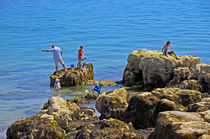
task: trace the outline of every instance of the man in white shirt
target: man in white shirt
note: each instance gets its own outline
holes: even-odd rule
[[[64,64],[62,57],[62,50],[58,47],[57,47],[54,45],[52,45],[52,49],[48,50],[42,50],[42,52],[52,52],[55,64],[56,68],[56,75],[58,72],[58,62],[62,65],[65,71],[67,71]]]

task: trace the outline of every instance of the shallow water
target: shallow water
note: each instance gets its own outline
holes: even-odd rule
[[[0,71],[0,130],[0,139],[5,132],[4,128],[13,122],[20,118],[35,115],[49,98],[54,95],[49,86],[49,76],[54,70],[54,65],[51,53],[42,53],[40,49],[50,49],[52,42],[63,50],[63,58],[66,65],[76,64],[77,51],[80,45],[83,44],[87,62],[94,63],[95,79],[102,80],[108,79],[117,80],[121,80],[128,54],[132,51],[138,49],[149,49],[160,50],[162,45],[169,39],[172,43],[172,47],[178,55],[192,55],[201,57],[203,63],[210,63],[210,25],[210,1],[204,0],[160,0],[156,1],[150,0],[91,0],[87,1],[83,0],[76,1],[70,0],[51,1],[47,0],[43,1],[39,0],[34,1],[24,0],[0,0],[0,44],[1,48],[0,53],[1,64]],[[62,95],[65,98],[80,94],[78,93],[84,89],[79,90],[71,88]]]

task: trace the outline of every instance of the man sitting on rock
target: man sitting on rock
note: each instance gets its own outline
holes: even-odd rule
[[[62,65],[66,73],[67,69],[65,67],[62,57],[62,50],[60,48],[55,46],[56,45],[52,45],[52,49],[48,50],[42,50],[42,52],[52,52],[54,59],[54,60],[56,67],[56,74],[58,74],[58,62]]]
[[[162,47],[162,51],[164,54],[164,55],[168,57],[168,54],[171,55],[173,54],[173,56],[174,54],[177,60],[179,59],[174,51],[171,51],[169,50],[171,46],[170,43],[170,41],[166,41],[168,42]]]

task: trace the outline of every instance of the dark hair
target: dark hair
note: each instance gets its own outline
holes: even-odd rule
[[[81,45],[80,48],[83,48],[83,45]]]
[[[166,46],[171,43],[170,42],[170,41],[167,41]]]

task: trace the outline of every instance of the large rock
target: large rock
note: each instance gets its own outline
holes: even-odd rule
[[[53,120],[51,120],[48,118],[44,118],[39,115],[40,116],[35,116],[24,119],[21,119],[13,123],[12,124],[8,129],[6,135],[7,133],[7,139],[56,139],[64,139],[65,132],[62,128],[58,126],[57,121]]]
[[[194,76],[201,84],[203,86],[204,92],[209,92],[210,94],[210,64],[198,64],[196,67],[194,74]]]
[[[122,88],[107,92],[106,92],[99,96],[96,100],[96,108],[101,114],[101,118],[111,118],[109,117],[117,118],[121,118],[123,113],[128,106],[129,96],[128,92],[123,88]]]
[[[201,100],[201,92],[192,90],[184,90],[177,88],[158,88],[150,92],[145,92],[132,96],[129,105],[127,109],[124,113],[123,116],[123,120],[126,122],[132,122],[135,128],[140,129],[138,128],[143,128],[154,127],[157,116],[159,112],[171,110],[177,110],[184,111],[189,104],[192,104],[197,102]]]
[[[47,103],[45,103],[43,109],[38,113],[41,115],[48,115],[53,116],[54,120],[58,121],[59,126],[63,128],[67,128],[66,127],[70,121],[71,122],[73,119],[77,119],[79,115],[79,112],[80,108],[74,103],[68,104],[66,100],[58,96],[57,97],[53,97],[49,99]]]
[[[160,87],[165,87],[168,82],[172,79],[173,79],[174,74],[174,70],[179,67],[184,67],[193,68],[197,67],[195,66],[200,63],[200,59],[199,57],[189,56],[179,56],[179,60],[177,60],[172,56],[167,57],[162,54],[162,52],[155,51],[151,51],[143,49],[144,50],[141,50],[135,51],[129,54],[128,58],[128,62],[123,75],[123,81],[124,85],[129,86],[137,86],[141,88],[148,89],[150,89]]]
[[[93,80],[94,78],[94,71],[93,66],[92,64],[88,64],[86,65],[82,68],[83,67],[79,68],[75,67],[71,68],[67,68],[68,70],[69,71],[65,72],[62,70],[59,71],[57,75],[56,76],[54,72],[54,74],[50,76],[50,86],[53,87],[55,82],[55,80],[57,77],[60,81],[61,86],[64,87],[74,86],[88,84],[86,83],[90,80]]]
[[[169,111],[165,112],[163,112],[159,113],[156,124],[155,129],[155,130],[149,137],[149,139],[192,139],[203,138],[209,135],[210,135],[210,124],[204,117],[207,115],[209,115],[209,112],[203,113],[204,114],[189,112]]]

